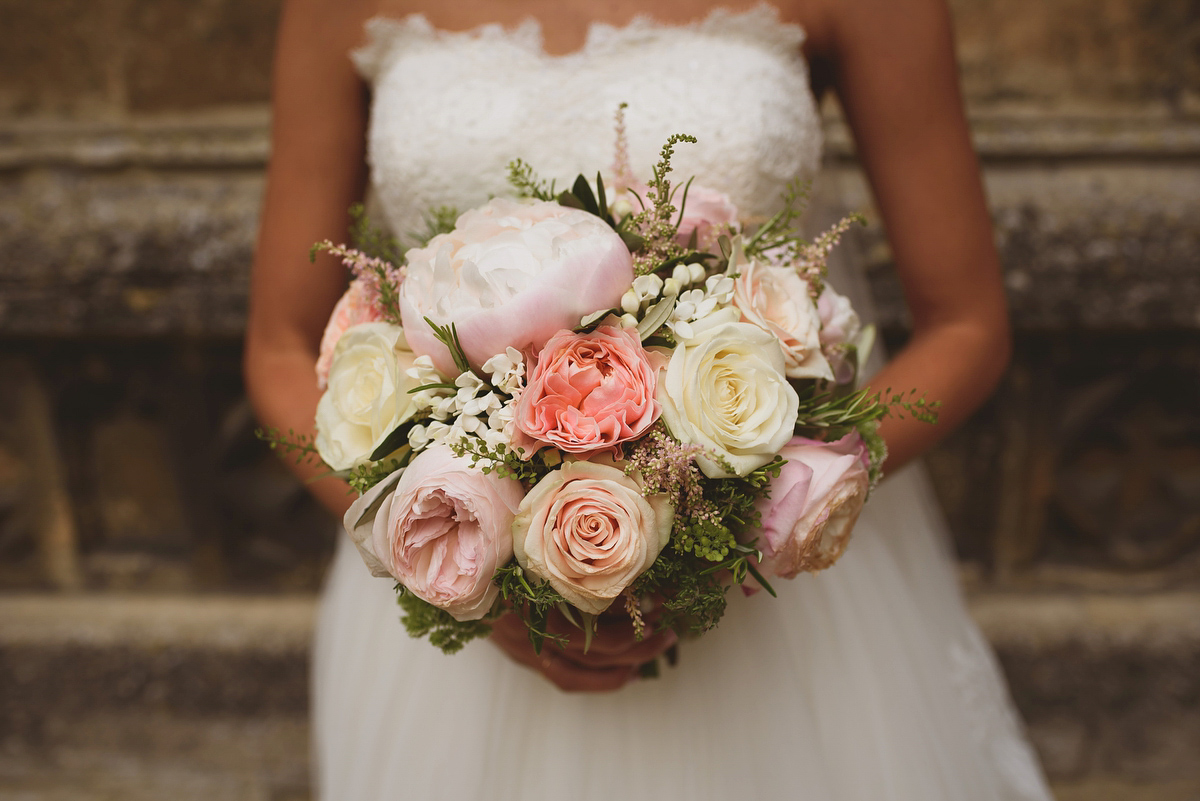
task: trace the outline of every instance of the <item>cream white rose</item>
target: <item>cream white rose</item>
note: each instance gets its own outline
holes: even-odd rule
[[[315,445],[322,459],[335,470],[347,469],[365,461],[394,429],[413,416],[416,410],[413,397],[407,391],[416,385],[406,372],[414,365],[416,356],[407,347],[403,329],[390,323],[372,322],[351,327],[341,336],[335,349],[328,377],[328,388],[319,401],[316,413],[317,434]]]
[[[734,282],[733,304],[740,310],[744,319],[775,335],[778,339],[784,354],[787,377],[795,379],[833,379],[833,373],[821,349],[821,319],[809,293],[808,283],[791,267],[771,265],[757,260],[750,260],[738,266],[740,273]]]
[[[744,475],[770,461],[792,436],[798,409],[798,396],[784,375],[784,355],[775,336],[755,324],[738,322],[739,310],[730,308],[718,312],[693,325],[691,338],[680,340],[658,384],[658,398],[662,408],[662,418],[674,436],[684,443],[699,445],[727,462],[735,475]],[[714,479],[730,475],[717,459],[701,456],[696,460],[704,474]]]
[[[549,583],[570,603],[585,613],[600,614],[638,577],[651,566],[669,539],[673,521],[673,507],[667,495],[644,496],[640,474],[629,476],[611,462],[569,462],[542,478],[523,499],[513,523],[513,550],[520,566]]]

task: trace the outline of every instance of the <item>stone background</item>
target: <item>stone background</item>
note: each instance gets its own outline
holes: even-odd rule
[[[239,383],[239,339],[267,145],[269,65],[279,0],[0,0],[0,476],[0,798],[305,798],[305,661],[313,599],[332,543],[331,524],[252,435],[254,424]],[[973,610],[998,650],[1030,729],[1062,799],[1200,799],[1200,175],[1200,0],[953,0],[964,89],[993,209],[1018,339],[1015,361],[998,396],[927,459],[957,545]],[[827,167],[816,200],[828,213],[871,205],[837,108],[827,105]],[[900,345],[907,314],[877,225],[849,244],[868,269],[887,342]]]

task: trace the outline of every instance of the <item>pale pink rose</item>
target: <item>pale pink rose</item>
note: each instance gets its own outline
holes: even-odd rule
[[[454,322],[464,351],[472,365],[478,366],[510,347],[525,352],[537,352],[556,331],[577,326],[584,316],[602,308],[616,307],[633,280],[632,256],[616,232],[597,216],[552,202],[528,202],[499,197],[460,216],[452,233],[435,236],[426,247],[408,251],[406,277],[400,291],[400,308],[409,343],[415,352],[431,356],[438,370],[448,376],[457,374],[447,348],[435,337],[424,317],[444,326]]]
[[[658,370],[666,365],[666,356],[643,349],[636,330],[610,326],[600,326],[591,333],[579,334],[563,329],[548,341],[539,355],[517,405],[515,426],[524,436],[514,440],[515,445],[527,447],[527,456],[548,445],[573,454],[606,451],[616,455],[619,444],[641,435],[660,417],[661,407],[656,398]]]
[[[689,187],[684,203],[683,188],[679,186],[672,203],[677,207],[683,201],[683,213],[675,240],[686,247],[690,242],[694,231],[697,239],[696,249],[703,252],[718,252],[717,238],[733,227],[734,231],[738,230],[738,210],[726,193],[694,183]],[[649,205],[650,201],[648,197],[649,187],[639,183],[630,188],[641,200],[634,198],[627,202],[622,201],[621,206],[635,213],[642,211],[642,203]]]
[[[854,365],[846,358],[846,346],[852,344],[858,337],[861,331],[861,323],[848,298],[837,293],[827,282],[817,302],[817,307],[821,322],[820,341],[824,352],[834,374],[836,383],[841,384],[849,383],[855,376]]]
[[[786,461],[778,477],[772,481],[770,497],[760,500],[757,507],[761,515],[761,529],[758,533],[758,545],[764,555],[763,565],[770,573],[785,578],[792,578],[800,572],[821,570],[833,564],[843,553],[854,525],[865,503],[869,485],[869,459],[865,445],[857,433],[853,432],[839,440],[827,443],[799,437],[793,438],[780,454]]]
[[[752,259],[737,266],[739,273],[734,282],[733,305],[740,311],[743,319],[775,335],[779,341],[785,357],[785,374],[792,379],[819,378],[831,381],[833,374],[820,346],[820,319],[810,296],[808,283],[792,267],[778,266]]]
[[[447,446],[435,445],[423,451],[402,471],[397,471],[358,499],[345,514],[345,526],[374,576],[391,576],[409,591],[461,621],[478,619],[486,614],[499,594],[492,575],[512,557],[512,522],[525,492],[519,481],[481,472],[467,457],[457,457]]]
[[[546,581],[577,609],[594,615],[603,612],[637,577],[650,567],[669,539],[673,521],[673,508],[668,495],[644,496],[640,473],[629,476],[614,462],[567,462],[541,479],[522,501],[513,526],[513,550],[521,567]]]
[[[322,336],[316,370],[318,387],[323,390],[327,387],[328,374],[333,358],[335,348],[343,333],[350,327],[364,323],[382,320],[382,315],[377,305],[375,293],[366,282],[360,279],[354,279],[346,291],[336,304]]]

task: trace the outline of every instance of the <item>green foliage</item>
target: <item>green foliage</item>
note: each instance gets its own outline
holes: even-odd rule
[[[557,195],[554,181],[548,183],[538,178],[533,168],[522,160],[518,158],[508,164],[508,181],[519,197],[533,198],[544,201],[556,200]]]
[[[416,233],[409,235],[415,247],[425,247],[436,235],[449,233],[454,230],[459,214],[456,208],[448,206],[431,208],[423,217],[427,228],[424,232]]]
[[[405,467],[411,460],[412,454],[410,449],[406,447],[400,457],[394,458],[388,458],[373,462],[366,462],[351,469],[346,479],[353,490],[362,495],[396,471]]]
[[[661,599],[661,627],[670,628],[681,634],[701,634],[713,628],[723,615],[726,607],[727,582],[716,572],[704,572],[707,563],[692,555],[666,547],[651,567],[636,579],[631,589],[634,595],[640,597],[648,596]]]
[[[267,442],[270,448],[285,455],[285,458],[294,458],[296,464],[306,463],[323,464],[312,437],[305,434],[297,434],[290,428],[286,437],[278,429],[270,428],[259,428],[254,431],[257,439]]]
[[[448,349],[459,373],[469,372],[471,367],[463,349],[456,330],[456,325],[452,323],[448,326],[443,326],[436,323],[428,317],[424,317],[425,321],[431,328],[436,336]]]
[[[699,558],[712,562],[718,562],[726,558],[730,550],[737,544],[733,534],[729,527],[717,521],[708,519],[685,520],[673,534],[672,545],[681,552],[690,553]]]
[[[800,401],[796,433],[810,438],[828,440],[838,439],[863,423],[878,420],[888,415],[888,405],[882,401],[880,394],[866,387],[849,394],[841,395],[834,394],[814,384],[799,391]]]
[[[531,581],[514,558],[506,565],[498,569],[493,580],[499,587],[501,598],[519,611],[527,627],[530,639],[536,653],[540,653],[545,641],[549,640],[560,647],[565,647],[568,637],[551,634],[548,630],[548,619],[550,611],[555,608],[567,608],[567,601],[547,583],[535,578]]]
[[[857,427],[859,434],[867,448],[870,462],[869,473],[870,486],[873,490],[882,477],[882,466],[887,457],[888,449],[885,441],[878,432],[879,422],[874,420],[861,422]]]
[[[399,240],[385,230],[374,226],[367,215],[363,204],[357,203],[350,207],[349,214],[351,221],[349,233],[353,247],[369,256],[397,265],[404,264],[404,249]]]
[[[812,182],[795,179],[788,184],[783,196],[783,206],[779,212],[758,228],[754,235],[745,240],[743,248],[747,257],[760,256],[771,250],[788,246],[800,240],[795,230],[798,220],[806,208]]]
[[[499,443],[494,448],[481,438],[474,436],[469,436],[450,446],[456,455],[470,457],[473,466],[478,466],[483,473],[488,474],[495,473],[498,477],[515,479],[528,486],[534,484],[553,469],[553,465],[547,464],[545,460],[547,452],[543,451],[529,459],[523,458],[524,448],[514,449],[503,443]]]
[[[647,198],[641,200],[644,210],[632,216],[628,226],[639,235],[644,242],[643,250],[635,256],[635,270],[638,275],[648,274],[663,269],[664,265],[674,259],[676,263],[687,254],[687,249],[674,240],[678,227],[678,221],[673,221],[676,211],[682,219],[682,206],[677,209],[672,202],[674,192],[667,176],[672,170],[671,162],[676,144],[695,143],[697,138],[684,134],[674,134],[668,138],[660,153],[660,159],[653,169]]]
[[[408,634],[414,638],[428,637],[431,644],[449,654],[453,654],[461,650],[471,640],[488,636],[491,632],[492,626],[484,620],[466,621],[458,621],[446,611],[439,609],[409,592],[401,585],[397,583],[398,603],[403,611],[402,622]]]

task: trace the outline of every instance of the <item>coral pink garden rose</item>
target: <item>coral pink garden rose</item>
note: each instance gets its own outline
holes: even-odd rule
[[[785,372],[788,378],[797,379],[817,378],[831,380],[834,376],[821,348],[820,335],[821,318],[809,294],[809,284],[791,267],[775,266],[753,259],[738,266],[739,273],[734,282],[733,304],[739,309],[744,319],[775,335],[779,341],[785,357]]]
[[[673,522],[673,508],[668,495],[644,497],[641,475],[628,476],[614,462],[568,462],[539,481],[522,501],[513,525],[513,549],[520,566],[544,580],[580,611],[597,615],[602,612],[641,574],[651,566],[669,538]]]
[[[457,375],[448,350],[435,336],[424,317],[442,325],[455,324],[464,351],[472,365],[479,366],[510,346],[524,352],[537,352],[558,330],[577,327],[583,317],[601,308],[616,307],[633,280],[632,257],[614,230],[595,215],[551,202],[530,202],[499,198],[460,216],[452,233],[435,236],[425,247],[408,251],[406,277],[400,291],[401,314],[410,346],[419,354],[429,355],[443,376]]]
[[[763,565],[770,573],[785,578],[792,578],[800,572],[821,570],[833,564],[843,553],[854,525],[865,503],[869,487],[869,460],[866,447],[857,433],[853,432],[839,440],[827,443],[799,437],[793,438],[780,452],[787,461],[778,477],[772,481],[770,497],[760,501],[758,505],[761,517],[758,546],[764,553]]]
[[[553,336],[542,349],[518,402],[515,420],[516,429],[526,436],[514,439],[514,445],[527,447],[527,456],[548,445],[569,453],[586,453],[606,450],[615,455],[618,444],[642,435],[659,417],[662,409],[656,398],[658,370],[666,365],[666,356],[643,349],[636,329],[601,325],[591,333],[577,334],[565,329]]]
[[[403,584],[407,590],[461,621],[479,619],[489,611],[499,592],[492,579],[496,569],[506,564],[512,555],[512,522],[525,492],[519,481],[481,472],[468,458],[458,457],[446,446],[436,445],[420,453],[406,468],[393,474],[358,499],[345,514],[344,524],[374,576],[391,576]]]
[[[344,332],[351,327],[364,323],[382,320],[375,294],[367,283],[360,279],[355,279],[335,306],[322,337],[316,369],[319,388],[323,390],[327,387],[328,374],[336,345]]]

